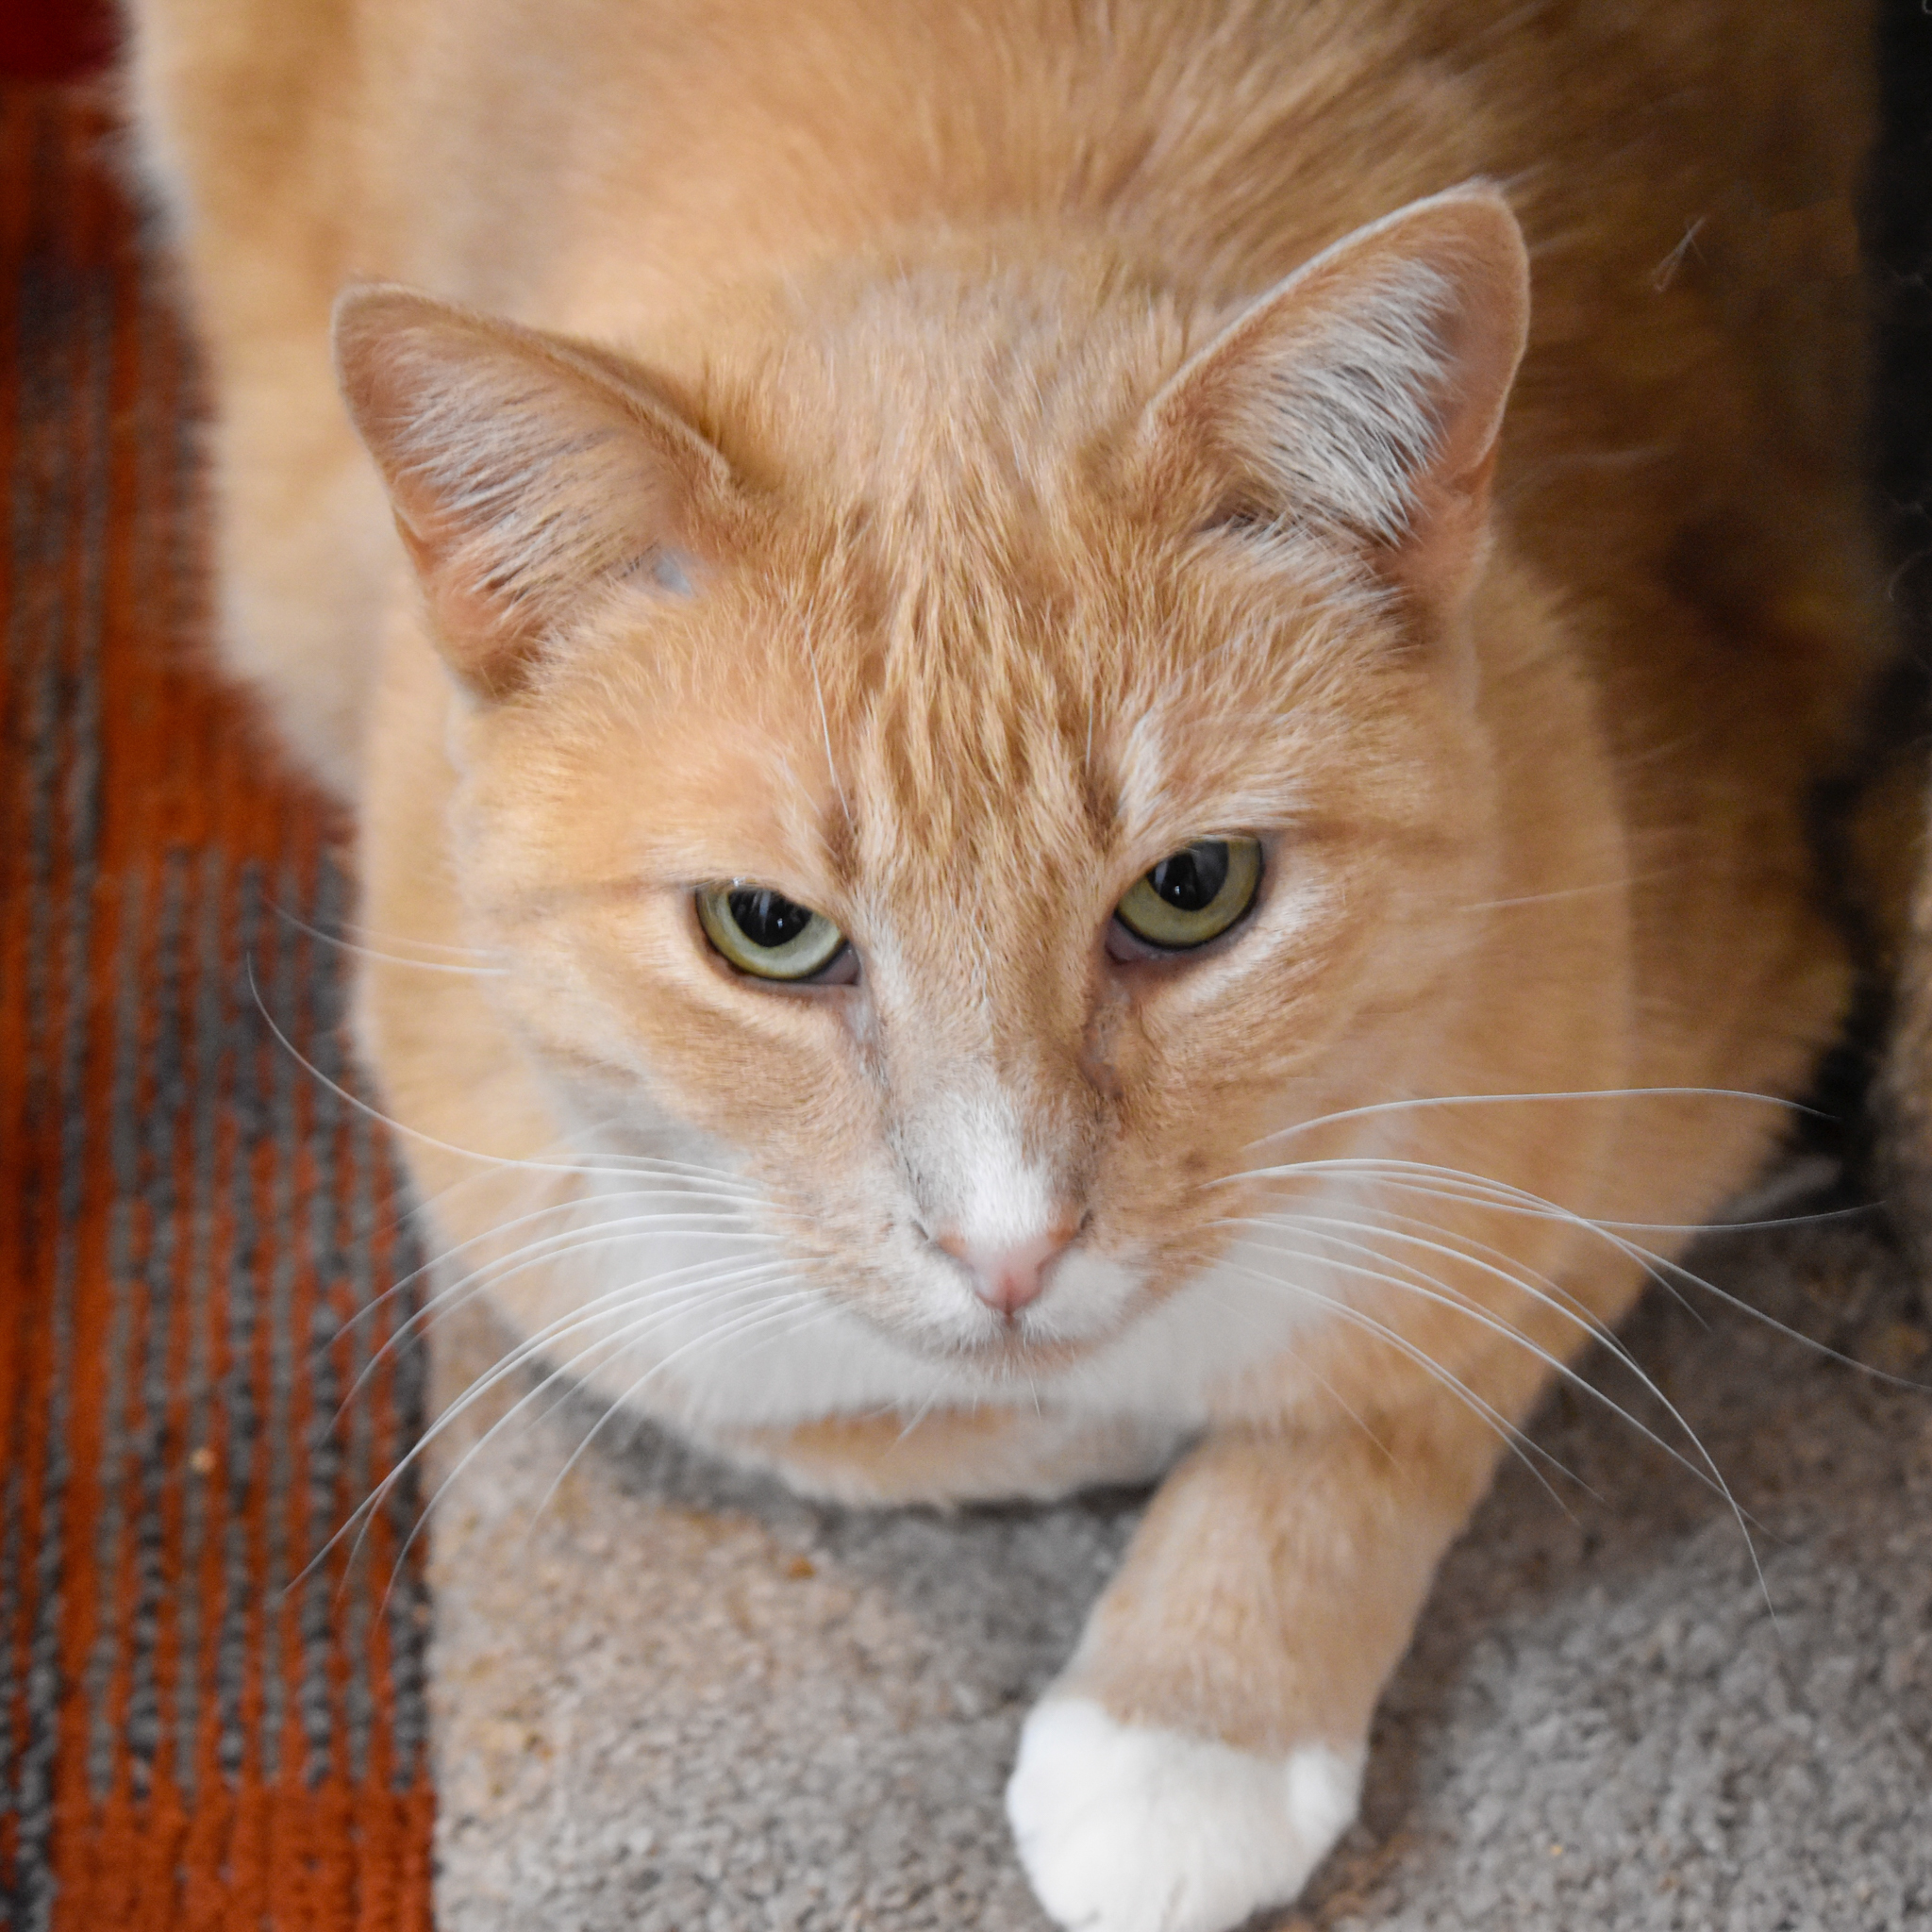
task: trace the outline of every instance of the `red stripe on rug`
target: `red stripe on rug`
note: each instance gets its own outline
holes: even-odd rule
[[[380,1298],[415,1263],[384,1141],[312,1072],[347,1080],[335,949],[301,930],[347,917],[334,815],[278,770],[256,724],[206,675],[205,533],[193,467],[196,401],[187,348],[108,160],[118,131],[91,94],[0,88],[0,444],[10,506],[0,561],[0,1922],[24,1931],[427,1932],[433,1800],[421,1753],[422,1573],[400,1554],[415,1505],[410,1483],[375,1512],[360,1559],[326,1540],[394,1469],[421,1429],[420,1361],[408,1349],[381,1354],[408,1313]]]

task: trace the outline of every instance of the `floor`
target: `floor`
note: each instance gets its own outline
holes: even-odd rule
[[[1450,1562],[1379,1718],[1363,1816],[1287,1925],[1304,1932],[1564,1932],[1582,1926],[1630,1932],[1886,1932],[1932,1924],[1932,1393],[1878,1379],[1932,1370],[1932,1344],[1907,1275],[1865,1217],[1707,1241],[1695,1265],[1711,1286],[1654,1293],[1627,1337],[1637,1356],[1688,1419],[1742,1513],[1648,1444],[1609,1401],[1670,1428],[1607,1360],[1541,1416],[1534,1440],[1569,1476],[1510,1465]],[[1020,1716],[1056,1669],[1135,1524],[1138,1500],[1116,1496],[1046,1509],[878,1516],[815,1510],[649,1436],[557,1473],[595,1418],[570,1409],[534,1428],[514,1417],[438,1505],[432,1676],[440,1766],[439,1920],[445,1932],[575,1931],[1044,1932],[1010,1854],[999,1801]],[[475,1326],[443,1351],[446,1384],[489,1364],[494,1338]],[[446,1447],[445,1469],[488,1425],[482,1413]]]

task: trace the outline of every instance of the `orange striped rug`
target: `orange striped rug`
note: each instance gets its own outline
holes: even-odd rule
[[[426,1605],[417,1566],[400,1556],[416,1503],[407,1483],[375,1517],[360,1562],[337,1550],[306,1566],[420,1428],[421,1355],[389,1348],[403,1320],[382,1294],[411,1264],[383,1138],[278,1042],[264,1011],[323,1076],[346,1079],[335,950],[318,938],[349,916],[325,808],[275,773],[259,737],[195,667],[205,633],[192,370],[158,263],[115,180],[112,124],[87,94],[22,86],[0,92],[0,450],[8,521],[0,536],[0,1924],[16,1931],[422,1932],[427,1925],[430,1823],[422,1676]]]

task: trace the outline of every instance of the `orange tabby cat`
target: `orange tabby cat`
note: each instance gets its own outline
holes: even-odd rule
[[[1864,20],[1848,0],[1636,0],[1613,9],[1502,0],[984,0],[974,6],[717,0],[138,0],[134,79],[153,174],[175,216],[214,369],[227,654],[315,770],[358,808],[367,927],[358,1024],[438,1231],[541,1360],[824,1495],[880,1500],[1043,1494],[1170,1469],[1065,1674],[1028,1720],[1007,1800],[1021,1856],[1049,1913],[1097,1932],[1213,1932],[1295,1892],[1352,1816],[1371,1713],[1449,1543],[1549,1378],[1628,1307],[1656,1251],[1751,1176],[1806,1074],[1842,1008],[1848,969],[1814,902],[1804,811],[1884,646],[1856,458],[1862,336],[1850,210],[1867,124]]]

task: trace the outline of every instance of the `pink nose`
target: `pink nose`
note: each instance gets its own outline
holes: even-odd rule
[[[1060,1223],[1036,1238],[1002,1246],[981,1246],[956,1235],[939,1235],[936,1244],[966,1267],[978,1298],[1010,1322],[1044,1291],[1053,1265],[1079,1232],[1076,1223]]]

